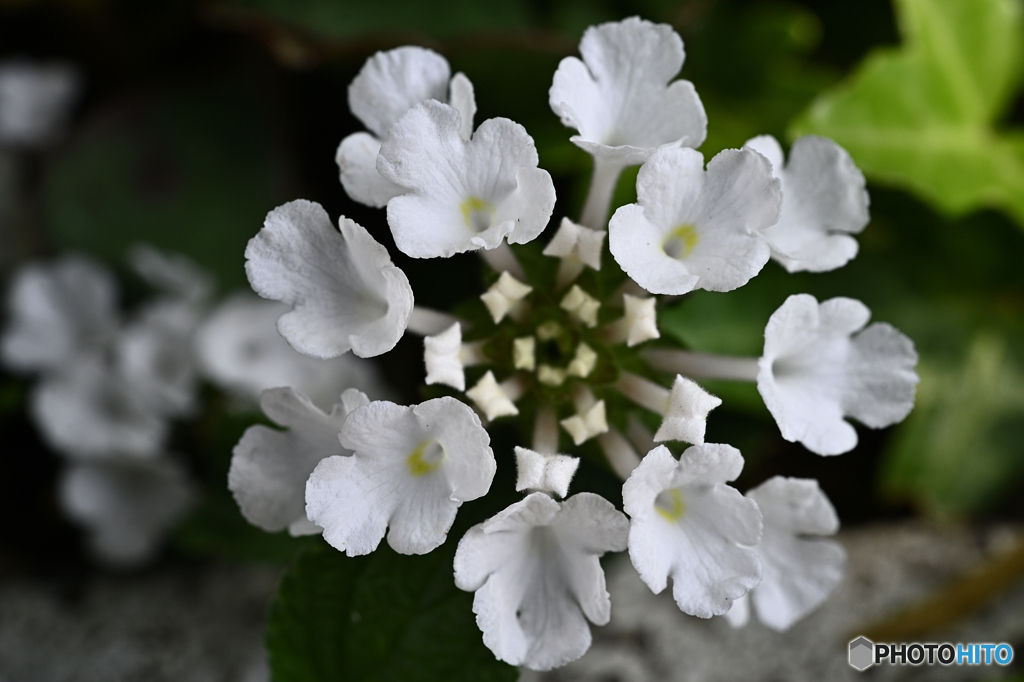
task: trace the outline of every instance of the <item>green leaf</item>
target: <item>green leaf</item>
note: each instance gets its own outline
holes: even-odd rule
[[[199,84],[167,88],[102,107],[68,148],[47,171],[44,183],[44,210],[53,239],[59,248],[89,252],[111,263],[122,263],[129,248],[141,242],[189,256],[214,276],[217,284],[227,290],[246,286],[243,254],[247,240],[259,231],[266,213],[283,200],[287,171],[274,146],[274,135],[266,107],[244,83]]]
[[[881,48],[870,54],[850,79],[819,97],[791,128],[791,135],[817,134],[830,137],[848,150],[869,178],[912,191],[948,214],[958,215],[983,207],[1003,209],[1024,224],[1024,130],[999,130],[996,126],[1018,83],[1022,46],[1021,8],[1017,0],[897,0],[896,5],[904,42],[900,48]]]
[[[1005,339],[992,334],[979,333],[974,340],[961,367],[946,369],[924,363],[918,368],[921,379],[915,409],[900,430],[882,470],[882,486],[891,495],[910,498],[926,511],[938,517],[958,517],[983,510],[998,501],[998,496],[1011,488],[1024,469],[1024,462],[1020,457],[1020,443],[1024,433],[1024,383],[1018,368],[1007,353]]]
[[[483,643],[472,612],[472,595],[455,588],[452,565],[455,544],[454,540],[425,556],[398,555],[384,543],[369,556],[350,558],[322,542],[301,557],[284,579],[271,609],[267,640],[274,682],[353,682],[369,680],[497,682],[517,680],[518,670],[496,660]]]

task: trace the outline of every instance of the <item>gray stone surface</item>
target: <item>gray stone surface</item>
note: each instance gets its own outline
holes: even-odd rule
[[[83,594],[71,601],[55,592],[53,586],[29,580],[0,582],[0,682],[267,682],[269,677],[262,640],[266,609],[280,574],[278,569],[243,567],[218,567],[203,569],[161,569],[135,577],[101,576],[89,581]]]
[[[861,529],[841,534],[840,539],[849,552],[848,576],[827,604],[786,633],[776,633],[755,622],[735,631],[723,618],[704,620],[681,614],[668,591],[654,596],[627,562],[618,561],[609,571],[609,590],[612,596],[612,620],[608,626],[594,629],[594,647],[579,661],[552,673],[523,675],[522,682],[593,680],[623,682],[745,681],[840,682],[847,680],[993,680],[1021,674],[1021,661],[1009,669],[998,666],[874,666],[861,673],[848,665],[848,644],[867,626],[930,594],[989,554],[1002,550],[1017,534],[1004,528],[975,533],[965,529],[941,531],[918,523]],[[925,641],[1024,643],[1024,584],[1020,584],[955,627],[921,637]]]
[[[1012,530],[938,530],[916,523],[853,530],[839,536],[850,554],[849,577],[826,606],[782,635],[754,623],[734,631],[722,617],[706,621],[682,615],[668,593],[653,596],[626,560],[613,563],[608,572],[613,604],[611,624],[594,630],[595,645],[583,659],[561,670],[542,675],[525,673],[522,682],[564,682],[582,680],[605,682],[654,682],[740,680],[756,682],[874,680],[994,680],[1024,671],[1024,650],[1011,670],[997,667],[872,667],[861,674],[847,664],[848,643],[866,626],[925,596],[1017,536]],[[0,682],[95,682],[128,681],[267,682],[268,676],[262,638],[266,609],[281,572],[276,568],[218,566],[203,568],[162,567],[136,576],[96,576],[75,600],[60,596],[51,585],[26,579],[0,579]],[[1024,645],[1024,584],[1020,584],[954,628],[925,637],[934,641],[1001,642]]]

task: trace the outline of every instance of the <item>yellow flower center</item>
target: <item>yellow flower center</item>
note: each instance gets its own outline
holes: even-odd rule
[[[422,477],[438,469],[444,460],[446,456],[443,446],[435,440],[421,442],[407,457],[406,464],[410,474],[415,477]]]
[[[679,489],[674,488],[660,493],[655,500],[655,510],[664,518],[670,522],[676,522],[686,513],[686,506]]]
[[[471,196],[460,204],[460,209],[467,226],[475,232],[480,232],[485,230],[492,225],[495,208],[491,203],[476,196]]]
[[[699,236],[694,225],[688,223],[677,226],[670,231],[663,242],[662,247],[664,252],[671,257],[677,259],[683,259],[689,256],[699,241]]]

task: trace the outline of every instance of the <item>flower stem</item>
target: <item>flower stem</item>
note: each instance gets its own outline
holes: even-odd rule
[[[486,263],[497,272],[505,271],[517,279],[523,281],[526,279],[525,272],[516,258],[510,247],[506,242],[502,241],[498,246],[493,249],[480,249],[478,252]]]
[[[724,356],[683,350],[658,348],[645,351],[643,356],[653,369],[677,373],[691,378],[720,379],[746,381],[756,381],[759,369],[757,358]]]
[[[593,175],[581,216],[580,224],[598,230],[606,229],[614,191],[623,167],[618,161],[595,157]]]
[[[407,330],[412,333],[424,336],[433,336],[446,330],[459,320],[449,314],[415,305],[408,321]]]
[[[557,416],[552,406],[541,406],[537,413],[534,427],[532,448],[535,452],[543,454],[557,454],[559,436],[558,431]]]
[[[637,404],[663,416],[668,406],[670,394],[669,390],[638,375],[623,371],[614,387],[622,394]]]
[[[598,442],[614,472],[625,481],[640,462],[640,457],[636,451],[620,433],[614,428],[598,436]]]

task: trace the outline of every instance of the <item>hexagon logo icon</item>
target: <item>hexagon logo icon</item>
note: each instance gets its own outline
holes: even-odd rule
[[[863,636],[860,636],[849,643],[849,665],[861,672],[873,664],[873,657],[874,643]]]

